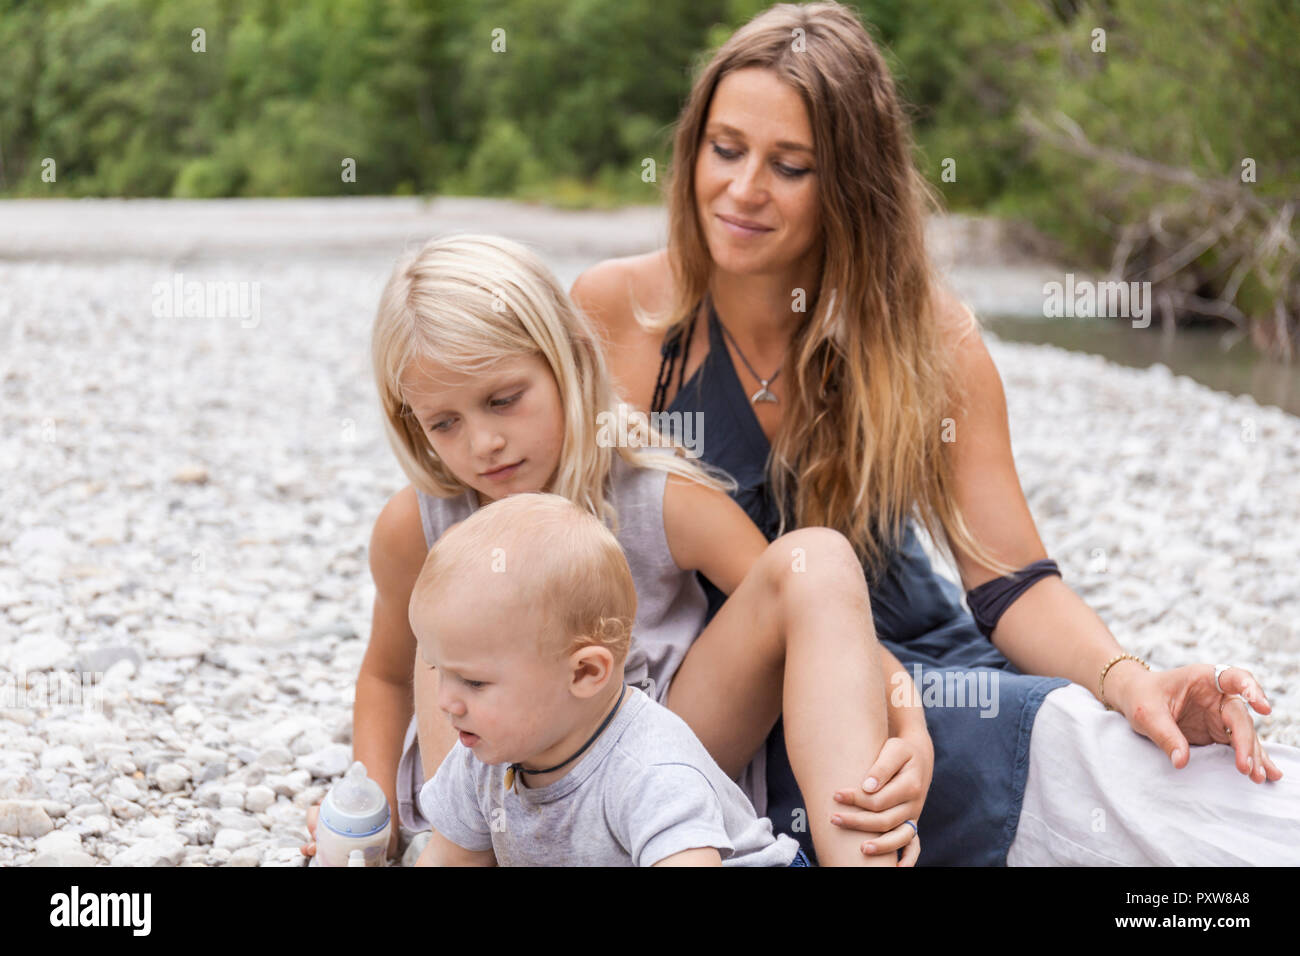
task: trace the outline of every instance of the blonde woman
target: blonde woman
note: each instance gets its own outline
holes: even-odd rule
[[[670,242],[662,252],[601,263],[578,278],[571,295],[605,330],[614,378],[638,407],[705,415],[704,459],[738,479],[736,499],[770,539],[790,527],[827,526],[847,536],[865,566],[880,641],[918,676],[934,751],[933,779],[919,823],[923,864],[1298,862],[1300,751],[1260,746],[1250,715],[1271,710],[1263,690],[1248,669],[1194,664],[1159,673],[1123,649],[1094,612],[1065,584],[1036,532],[1013,463],[1001,382],[970,311],[939,287],[926,254],[922,222],[932,197],[913,163],[908,125],[887,66],[855,14],[836,3],[773,6],[735,33],[700,72],[678,121],[669,194]],[[778,827],[798,818],[803,799],[784,767],[782,734],[769,739],[769,815]],[[876,845],[901,846],[915,834],[884,788],[876,804],[848,814],[860,827],[884,833]],[[914,534],[914,517],[955,557],[974,617],[961,608],[958,590],[934,574]],[[1192,745],[1229,744],[1192,753]]]

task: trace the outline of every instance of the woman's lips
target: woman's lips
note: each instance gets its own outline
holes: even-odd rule
[[[765,227],[755,228],[741,225],[719,215],[718,218],[726,230],[732,235],[738,238],[753,238],[761,236],[773,230]]]
[[[524,462],[522,459],[521,461],[501,469],[483,474],[482,477],[489,480],[496,481],[506,480],[513,476]]]

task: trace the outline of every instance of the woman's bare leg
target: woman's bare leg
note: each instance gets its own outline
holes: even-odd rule
[[[858,789],[888,736],[885,694],[866,583],[853,549],[842,535],[826,529],[800,529],[774,541],[689,650],[670,687],[666,704],[689,724],[724,770],[734,778],[741,772],[782,714],[790,764],[807,805],[809,831],[822,865],[896,865],[890,855],[864,856],[860,846],[877,835],[835,827],[830,817],[843,808],[832,797],[838,789]]]

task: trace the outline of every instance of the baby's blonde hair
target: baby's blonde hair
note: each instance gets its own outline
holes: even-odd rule
[[[683,457],[680,444],[676,454],[656,454],[630,447],[605,447],[596,440],[601,412],[617,417],[620,398],[612,384],[600,343],[591,325],[540,259],[523,245],[496,236],[460,235],[434,239],[400,259],[382,294],[373,329],[372,358],[387,434],[402,469],[416,488],[435,497],[454,497],[468,490],[435,454],[403,391],[402,376],[416,361],[429,360],[464,374],[473,374],[503,360],[539,354],[547,363],[556,380],[565,418],[564,439],[554,480],[545,491],[560,494],[617,527],[617,516],[606,494],[614,453],[634,466],[660,468],[720,490],[733,490],[736,484],[724,475]],[[669,444],[651,428],[646,433],[647,445]]]
[[[600,520],[560,495],[523,492],[492,502],[445,532],[429,551],[413,589],[410,607],[413,627],[418,633],[426,616],[437,618],[439,596],[456,587],[473,587],[484,601],[500,601],[505,593],[538,610],[544,625],[539,629],[537,650],[542,657],[562,658],[590,645],[605,646],[621,667],[629,650],[637,603],[635,588],[627,560],[615,536]],[[485,590],[485,577],[488,584],[499,579],[502,588]]]

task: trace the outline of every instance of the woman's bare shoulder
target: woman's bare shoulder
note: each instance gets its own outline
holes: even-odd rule
[[[611,374],[622,395],[636,407],[649,408],[655,388],[662,333],[646,331],[637,321],[634,303],[644,311],[657,311],[665,307],[671,291],[671,276],[666,250],[653,253],[607,260],[591,267],[578,277],[571,290],[571,297],[577,306],[590,317],[600,332]]]
[[[671,291],[669,261],[666,248],[654,252],[605,260],[592,266],[579,275],[571,289],[571,299],[612,337],[618,338],[639,329],[633,308],[634,301],[644,310],[655,311],[666,305]]]

